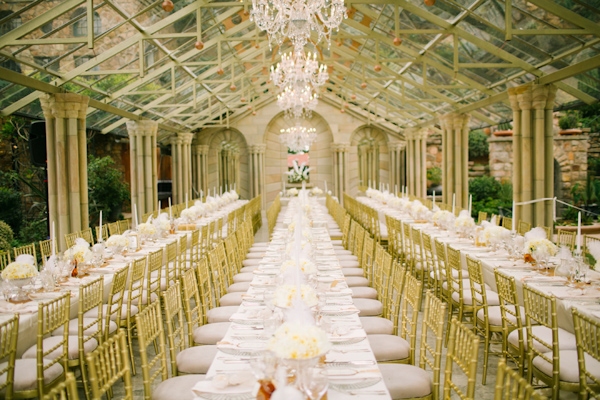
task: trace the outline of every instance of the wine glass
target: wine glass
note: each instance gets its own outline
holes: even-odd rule
[[[328,377],[324,368],[323,367],[315,366],[317,367],[307,368],[303,371],[302,377],[301,390],[308,396],[310,400],[320,400],[326,392],[329,384]]]

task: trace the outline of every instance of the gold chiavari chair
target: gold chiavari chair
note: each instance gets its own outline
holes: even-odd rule
[[[105,395],[109,394],[116,383],[121,380],[124,382],[124,400],[133,400],[133,390],[127,345],[125,332],[119,329],[119,332],[100,346],[85,358],[89,369],[89,377],[92,399],[99,400]]]
[[[520,220],[518,224],[518,228],[517,231],[519,235],[523,235],[531,230],[531,224],[525,221]]]
[[[506,228],[504,229],[512,230],[512,223],[513,219],[511,217],[503,216],[502,219],[502,227]]]
[[[36,267],[37,265],[37,255],[36,250],[35,243],[31,243],[31,244],[13,248],[13,251],[15,259],[20,255],[27,254],[33,256]]]
[[[556,244],[559,246],[567,246],[572,252],[575,248],[576,242],[576,231],[568,231],[558,228],[557,231],[557,239]]]
[[[545,397],[534,391],[534,389],[523,377],[506,365],[506,362],[503,358],[498,363],[494,400],[545,400]]]
[[[14,372],[17,347],[17,342],[19,322],[19,316],[18,314],[5,321],[0,323],[0,360],[7,360],[4,364],[0,363],[0,377],[4,377],[0,382],[0,393],[3,393],[5,399],[11,400],[13,396]]]
[[[101,239],[100,236],[100,227],[98,226],[95,227],[96,241],[99,242],[102,240],[102,241],[106,241],[108,239],[109,235],[108,229],[106,225],[104,225],[102,231],[102,237]]]
[[[443,400],[449,400],[456,397],[465,400],[474,400],[475,396],[477,364],[478,362],[479,338],[468,327],[460,322],[454,317],[450,325],[451,326],[449,336],[445,369]],[[460,388],[453,380],[454,375],[453,370],[458,370],[466,377],[467,383],[466,388]]]
[[[126,303],[125,310],[125,318],[119,321],[119,326],[125,329],[130,357],[132,373],[136,374],[133,350],[133,340],[135,325],[135,316],[146,304],[142,301],[144,293],[144,282],[148,260],[145,256],[133,261],[131,265],[131,272],[127,284],[127,289],[124,295]]]
[[[81,231],[80,230],[79,236],[85,240],[92,246],[94,245],[94,240],[92,231],[93,230],[89,227],[85,229]]]
[[[109,233],[111,236],[114,235],[121,234],[120,228],[118,222],[111,222],[113,223],[108,223],[107,226]]]
[[[178,244],[177,240],[167,244],[165,248],[166,257],[166,261],[164,271],[164,276],[161,277],[160,289],[163,291],[167,290],[171,285],[178,281],[179,277],[178,272],[178,261],[177,256],[178,248]]]
[[[61,383],[55,387],[48,393],[42,396],[42,400],[79,400],[79,397],[75,377],[73,373],[67,371],[65,380]]]
[[[574,306],[571,310],[573,317],[577,347],[577,352],[579,376],[580,398],[592,398],[596,399],[600,398],[600,374],[597,369],[600,364],[600,323],[596,320],[588,317],[577,310]]]
[[[119,231],[121,234],[130,229],[131,229],[131,222],[129,219],[126,219],[118,221],[119,229]]]
[[[164,250],[162,248],[149,254],[146,277],[146,284],[144,288],[144,293],[141,298],[142,308],[159,299],[162,281],[162,276],[164,264],[163,260],[164,254]]]
[[[215,221],[211,221],[208,225],[209,244],[208,249],[209,247],[209,250],[214,248],[218,242],[217,239],[215,230],[216,226],[216,222]]]
[[[74,233],[65,234],[65,240],[67,248],[69,248],[75,245],[75,242],[77,238],[80,238],[80,233],[78,232],[72,232]]]
[[[392,217],[387,214],[385,216],[388,235],[388,250],[392,255],[395,259],[397,256],[397,242],[396,244],[397,237],[395,229],[395,224]]]
[[[149,305],[142,311],[135,316],[136,321],[141,360],[141,366],[143,378],[144,396],[144,400],[165,400],[181,398],[188,398],[192,388],[196,383],[203,379],[203,375],[191,375],[179,376],[168,379],[168,369],[167,354],[165,342],[163,320],[161,312],[161,302],[158,300]],[[157,349],[153,354],[149,351],[149,347],[154,345],[158,343]],[[154,384],[157,379],[163,380],[157,385]]]
[[[12,262],[11,258],[10,251],[0,251],[0,271],[2,271],[6,266]]]
[[[163,299],[167,321],[167,337],[169,346],[171,365],[171,372],[172,376],[187,374],[206,374],[218,351],[215,345],[195,346],[192,339],[187,346],[188,336],[185,331],[184,311],[182,303],[182,285],[178,283],[179,284],[171,286],[168,291],[163,293]],[[181,278],[181,283],[186,286],[187,294],[196,285],[195,274],[193,270],[187,270]],[[197,324],[197,320],[191,320]]]
[[[69,324],[70,300],[70,294],[66,293],[58,298],[38,304],[37,338],[32,357],[23,358],[15,360],[13,393],[15,398],[26,398],[41,397],[62,382],[67,370],[68,348],[68,335],[67,328]],[[47,338],[52,333],[59,328],[63,329],[63,334],[50,344]]]
[[[431,235],[427,234],[423,232],[421,236],[422,241],[424,261],[423,261],[426,266],[425,270],[429,271],[428,276],[429,285],[435,295],[439,297],[439,293],[440,293],[443,282],[440,271],[436,262],[435,256],[433,250],[433,246],[432,242]]]
[[[587,235],[583,235],[583,253],[588,256],[591,255],[589,251],[589,246],[593,243],[599,243],[600,245],[600,238],[592,236]]]
[[[448,314],[448,319],[451,320],[452,316],[456,313],[460,322],[466,319],[472,319],[473,315],[473,305],[465,303],[465,293],[471,298],[470,290],[466,285],[470,285],[470,280],[463,277],[463,271],[461,265],[461,258],[460,251],[456,250],[449,246],[446,246],[447,263],[446,268],[446,284],[448,292],[448,299],[449,303]],[[447,335],[446,339],[448,342],[449,336],[450,324],[447,327]]]
[[[189,247],[188,248],[187,238],[182,238],[181,240],[184,244],[180,243],[180,257],[182,253],[183,246],[185,246],[185,251],[182,258],[180,268],[182,272],[186,270],[191,268],[195,268],[200,256],[200,230],[196,228],[191,234]]]
[[[201,314],[202,318],[202,324],[207,324],[207,314],[209,309],[216,307],[215,303],[214,294],[211,284],[210,272],[207,258],[205,257],[199,260],[196,270],[196,276],[200,298],[205,300],[201,302],[202,310]]]
[[[493,214],[492,215],[490,219],[490,223],[491,222],[497,226],[501,226],[502,221],[502,217],[501,215]]]
[[[480,223],[487,220],[487,212],[479,211],[478,214],[478,219],[477,224],[481,225],[479,224],[482,224]]]
[[[544,226],[538,226],[541,228],[546,232],[546,238],[551,241],[553,241],[554,240],[553,236],[553,232],[552,228]]]
[[[552,389],[552,400],[560,399],[560,390],[565,390],[573,392],[579,392],[579,381],[566,380],[567,371],[577,369],[577,362],[573,359],[561,361],[561,353],[565,350],[575,350],[577,346],[575,336],[569,332],[558,328],[558,322],[556,300],[554,296],[548,295],[526,285],[523,289],[524,301],[526,315],[528,379],[531,383],[533,375]]]
[[[436,250],[436,254],[437,270],[439,271],[440,281],[439,299],[448,304],[449,300],[449,295],[448,284],[446,275],[448,270],[447,262],[447,258],[446,245],[437,239],[434,239],[434,243]]]
[[[227,236],[231,236],[235,231],[235,215],[236,217],[235,211],[232,211],[228,214],[227,219]]]
[[[413,264],[414,274],[417,277],[423,282],[423,287],[431,287],[431,285],[429,273],[432,271],[428,269],[428,264],[425,262],[424,251],[421,232],[420,230],[413,227],[411,227],[411,232],[413,252],[414,262]]]
[[[153,213],[151,212],[147,213],[142,214],[142,221],[145,222],[149,222],[147,221],[151,218],[149,217],[153,217]]]
[[[48,258],[52,255],[52,239],[47,239],[49,240],[39,241],[40,252],[42,260],[44,264]],[[55,249],[55,254],[59,253],[57,248],[55,248]]]
[[[223,238],[223,218],[219,218],[217,221],[216,228],[217,240],[220,242]]]
[[[490,307],[495,307],[498,312],[500,302],[497,294],[487,289],[484,281],[483,272],[480,261],[472,258],[468,254],[466,258],[469,273],[471,296],[471,304],[473,308],[473,324],[474,332],[484,337],[484,348],[483,371],[482,384],[486,384],[489,354],[500,356],[503,351],[495,352],[490,351],[490,345],[502,344],[502,341],[494,339],[496,334],[500,334],[503,330],[502,324],[497,323],[498,319],[495,320],[496,324],[493,324],[490,318]]]

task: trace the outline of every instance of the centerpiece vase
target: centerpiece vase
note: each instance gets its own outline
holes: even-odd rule
[[[30,299],[27,292],[22,288],[27,285],[31,282],[31,276],[26,278],[10,279],[7,281],[16,288],[16,292],[10,296],[10,302],[15,303],[24,303],[30,301]]]

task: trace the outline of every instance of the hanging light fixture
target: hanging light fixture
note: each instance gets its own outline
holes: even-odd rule
[[[271,66],[271,81],[278,87],[282,89],[286,87],[294,85],[298,82],[302,85],[311,85],[315,90],[326,83],[329,79],[329,75],[327,71],[327,66],[318,63],[316,57],[316,53],[311,55],[310,51],[307,56],[302,47],[300,47],[288,54],[282,55],[281,62],[275,67]]]
[[[318,36],[317,43],[324,39],[330,44],[331,32],[338,29],[343,19],[347,18],[346,9],[343,0],[252,0],[252,9],[250,13],[250,19],[255,22],[258,28],[267,32],[270,46],[273,41],[281,45],[285,39],[289,38],[294,47],[305,45],[310,37],[311,31],[315,31]]]
[[[277,96],[277,103],[280,109],[284,111],[286,117],[295,119],[306,118],[310,118],[318,103],[318,96],[314,89],[307,85],[301,85],[297,83],[287,87]]]
[[[295,126],[285,129],[280,129],[280,139],[281,143],[287,146],[292,152],[304,151],[308,150],[317,137],[317,134],[315,128],[308,128],[301,126],[298,121]]]

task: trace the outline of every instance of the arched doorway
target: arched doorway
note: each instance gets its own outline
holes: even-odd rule
[[[249,198],[249,182],[248,153],[247,144],[243,134],[236,129],[222,129],[214,133],[208,141],[209,148],[208,165],[208,187],[211,191],[215,188],[219,191],[226,188],[234,188],[234,183],[238,193],[243,198]]]
[[[279,113],[268,124],[263,138],[266,145],[265,158],[265,191],[267,206],[272,202],[283,187],[283,180],[287,178],[288,164],[288,148],[280,142],[280,130],[294,126],[296,121],[285,118],[283,113]],[[333,140],[332,132],[326,120],[314,111],[312,117],[301,121],[301,125],[308,128],[315,128],[317,135],[317,139],[312,145],[308,154],[308,165],[310,169],[310,186],[324,189],[325,181],[331,184],[333,180],[331,144]]]
[[[389,165],[388,138],[386,134],[377,128],[368,125],[364,125],[353,132],[351,137],[350,148],[350,161],[348,174],[349,178],[349,194],[356,195],[360,188],[367,186],[371,183],[375,187],[379,187],[379,183],[389,183]]]

